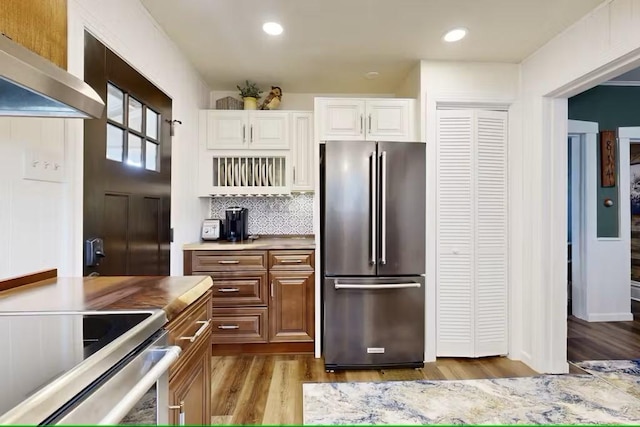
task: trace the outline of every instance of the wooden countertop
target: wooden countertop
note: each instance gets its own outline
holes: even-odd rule
[[[240,242],[216,241],[199,242],[183,245],[183,250],[272,250],[285,249],[306,249],[311,250],[315,249],[315,238],[311,236],[303,237],[261,237],[257,239]]]
[[[152,276],[99,277],[79,277],[67,278],[61,277],[44,280],[0,293],[0,312],[55,311],[125,310],[151,310],[164,309],[170,322],[185,308],[194,302],[213,286],[210,276],[174,276],[170,277]]]

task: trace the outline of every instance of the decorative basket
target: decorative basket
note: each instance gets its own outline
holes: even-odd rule
[[[244,107],[244,101],[228,96],[223,98],[216,100],[216,109],[223,110],[242,110]]]

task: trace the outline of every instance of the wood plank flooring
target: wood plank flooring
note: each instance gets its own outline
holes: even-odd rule
[[[309,382],[385,381],[396,380],[497,378],[502,377],[531,376],[537,373],[520,362],[498,357],[475,359],[438,359],[437,363],[427,363],[423,369],[408,369],[325,372],[323,359],[315,359],[312,355],[274,355],[270,356],[214,356],[212,366],[212,424],[302,424],[302,383]]]
[[[535,375],[535,372],[522,363],[499,357],[472,359],[440,358],[436,363],[428,363],[421,369],[380,370],[325,372],[323,359],[314,359],[311,355],[247,355],[243,356],[214,356],[212,367],[212,424],[302,424],[302,383],[307,382],[387,381],[429,379],[436,380],[514,377]],[[633,302],[632,307],[635,320],[631,322],[607,322],[589,323],[571,316],[568,322],[568,360],[573,361],[609,359],[625,359],[640,358],[640,302]],[[570,373],[583,373],[579,368],[570,365]]]
[[[568,321],[567,357],[569,361],[624,359],[640,359],[640,302],[632,301],[632,311],[635,320],[627,322],[587,322],[570,315]]]

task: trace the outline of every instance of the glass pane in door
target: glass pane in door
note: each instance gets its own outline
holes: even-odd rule
[[[107,118],[121,124],[123,123],[124,109],[124,93],[119,89],[111,84],[107,84]]]
[[[124,131],[116,126],[107,123],[107,130],[106,153],[106,158],[112,160],[122,162],[123,158],[124,142]]]
[[[128,112],[129,114],[128,123],[128,127],[139,132],[142,132],[142,104],[134,98],[129,97],[129,108]]]
[[[129,133],[128,136],[128,143],[127,164],[138,167],[142,167],[142,139],[135,134]]]

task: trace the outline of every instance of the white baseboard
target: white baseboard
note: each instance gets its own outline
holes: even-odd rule
[[[589,322],[603,322],[624,321],[633,321],[633,314],[630,312],[626,312],[624,313],[594,313],[588,314],[586,320]]]

